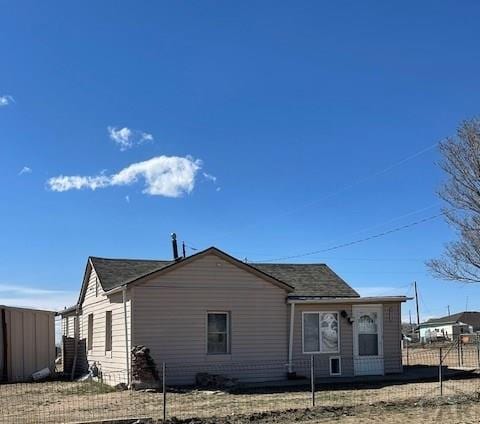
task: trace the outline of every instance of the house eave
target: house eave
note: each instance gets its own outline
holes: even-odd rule
[[[329,297],[301,296],[296,297],[294,296],[289,296],[286,303],[293,304],[336,304],[340,303],[347,304],[359,304],[399,302],[405,302],[414,298],[403,296],[392,296],[370,297]]]

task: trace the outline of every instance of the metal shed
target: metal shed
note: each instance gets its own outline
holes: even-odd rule
[[[54,369],[56,352],[55,345],[55,312],[51,311],[38,310],[0,305],[0,382],[16,382],[27,381],[32,378],[32,373],[44,368]]]

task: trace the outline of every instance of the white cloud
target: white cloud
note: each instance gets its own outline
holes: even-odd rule
[[[194,159],[189,156],[185,157],[167,156],[162,155],[142,162],[134,163],[116,173],[111,175],[83,176],[65,176],[61,175],[56,177],[51,178],[46,182],[52,191],[62,192],[74,189],[83,189],[87,188],[93,190],[114,186],[127,186],[137,182],[140,178],[144,178],[145,186],[143,193],[151,195],[155,195],[169,197],[179,197],[192,191],[194,187],[197,173],[201,168],[202,162]]]
[[[153,135],[142,131],[134,130],[130,129],[126,127],[121,128],[113,127],[109,126],[107,129],[109,134],[109,137],[119,146],[121,151],[124,151],[131,148],[135,145],[141,144],[148,141],[153,141]]]
[[[218,178],[214,176],[205,172],[203,172],[203,174],[204,178],[208,180],[214,182],[212,183],[216,183],[217,179]]]
[[[20,171],[18,174],[19,175],[27,174],[32,173],[32,169],[30,167],[26,166],[24,166]]]
[[[130,196],[128,195],[125,196],[125,201],[128,203],[130,203]]]
[[[0,96],[0,107],[6,106],[10,104],[10,103],[14,103],[15,101],[13,97],[9,95],[4,95]]]

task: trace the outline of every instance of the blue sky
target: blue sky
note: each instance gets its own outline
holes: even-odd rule
[[[454,132],[460,121],[479,114],[480,51],[478,47],[480,4],[472,0],[459,3],[443,1],[408,2],[268,2],[124,2],[118,1],[56,2],[2,1],[0,89],[1,190],[0,215],[0,303],[59,308],[75,302],[88,255],[141,258],[170,258],[169,234],[173,231],[189,246],[200,249],[212,245],[253,262],[325,249],[437,215],[441,205],[435,193],[442,181],[435,143]],[[412,294],[411,284],[415,279],[420,287],[422,316],[427,317],[465,309],[480,309],[479,287],[437,281],[430,277],[423,261],[441,254],[442,245],[455,236],[440,218],[362,243],[290,261],[326,262],[364,295]],[[403,308],[404,317],[415,307],[410,303]]]

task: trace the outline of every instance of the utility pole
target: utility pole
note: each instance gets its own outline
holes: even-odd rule
[[[415,294],[416,307],[417,319],[417,326],[421,325],[420,324],[419,308],[418,295],[417,287],[417,283],[416,281],[414,282]]]
[[[469,300],[467,295],[466,297],[466,306],[465,311],[468,311],[468,300]]]

